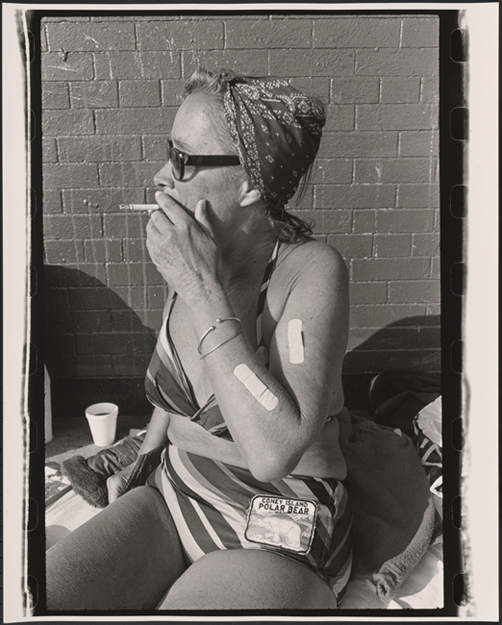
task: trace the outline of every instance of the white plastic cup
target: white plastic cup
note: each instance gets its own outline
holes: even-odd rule
[[[92,405],[86,409],[85,413],[89,424],[94,444],[98,446],[108,446],[113,444],[115,440],[118,411],[118,406],[112,403],[104,402]]]

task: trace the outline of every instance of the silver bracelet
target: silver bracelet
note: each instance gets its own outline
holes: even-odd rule
[[[240,328],[236,333],[228,338],[209,350],[206,354],[202,355],[201,355],[200,359],[202,360],[208,356],[208,355],[216,350],[220,347],[229,342],[239,335],[243,332],[242,328]]]
[[[205,339],[210,333],[216,329],[216,325],[211,325],[203,334],[200,339],[197,349],[200,356],[202,356],[201,347],[202,349],[202,344]],[[240,319],[236,317],[228,317],[224,318],[217,318],[216,321],[218,323],[222,323],[228,321],[236,321],[240,324],[242,332],[242,323]]]

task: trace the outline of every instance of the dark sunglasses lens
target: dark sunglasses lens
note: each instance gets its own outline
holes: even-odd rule
[[[181,180],[182,175],[183,171],[183,163],[181,158],[178,152],[175,148],[171,146],[169,151],[169,155],[171,162],[173,174],[177,180]]]

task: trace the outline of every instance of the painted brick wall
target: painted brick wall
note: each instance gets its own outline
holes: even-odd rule
[[[273,15],[269,16],[155,17],[47,17],[42,20],[43,185],[47,360],[53,379],[143,377],[160,323],[165,292],[161,277],[150,262],[144,243],[146,215],[120,213],[118,203],[153,201],[153,175],[165,163],[167,140],[179,100],[180,85],[199,63],[213,70],[225,67],[253,75],[270,74],[289,78],[302,90],[321,97],[327,106],[328,117],[315,175],[303,200],[293,208],[301,215],[316,220],[315,234],[341,251],[350,270],[352,311],[350,344],[345,363],[346,379],[396,366],[439,371],[438,35],[438,19],[429,16],[301,15]]]

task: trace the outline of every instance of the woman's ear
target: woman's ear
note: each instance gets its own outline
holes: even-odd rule
[[[249,206],[261,200],[261,195],[259,191],[255,188],[250,180],[245,180],[242,184],[240,190],[240,206]]]

